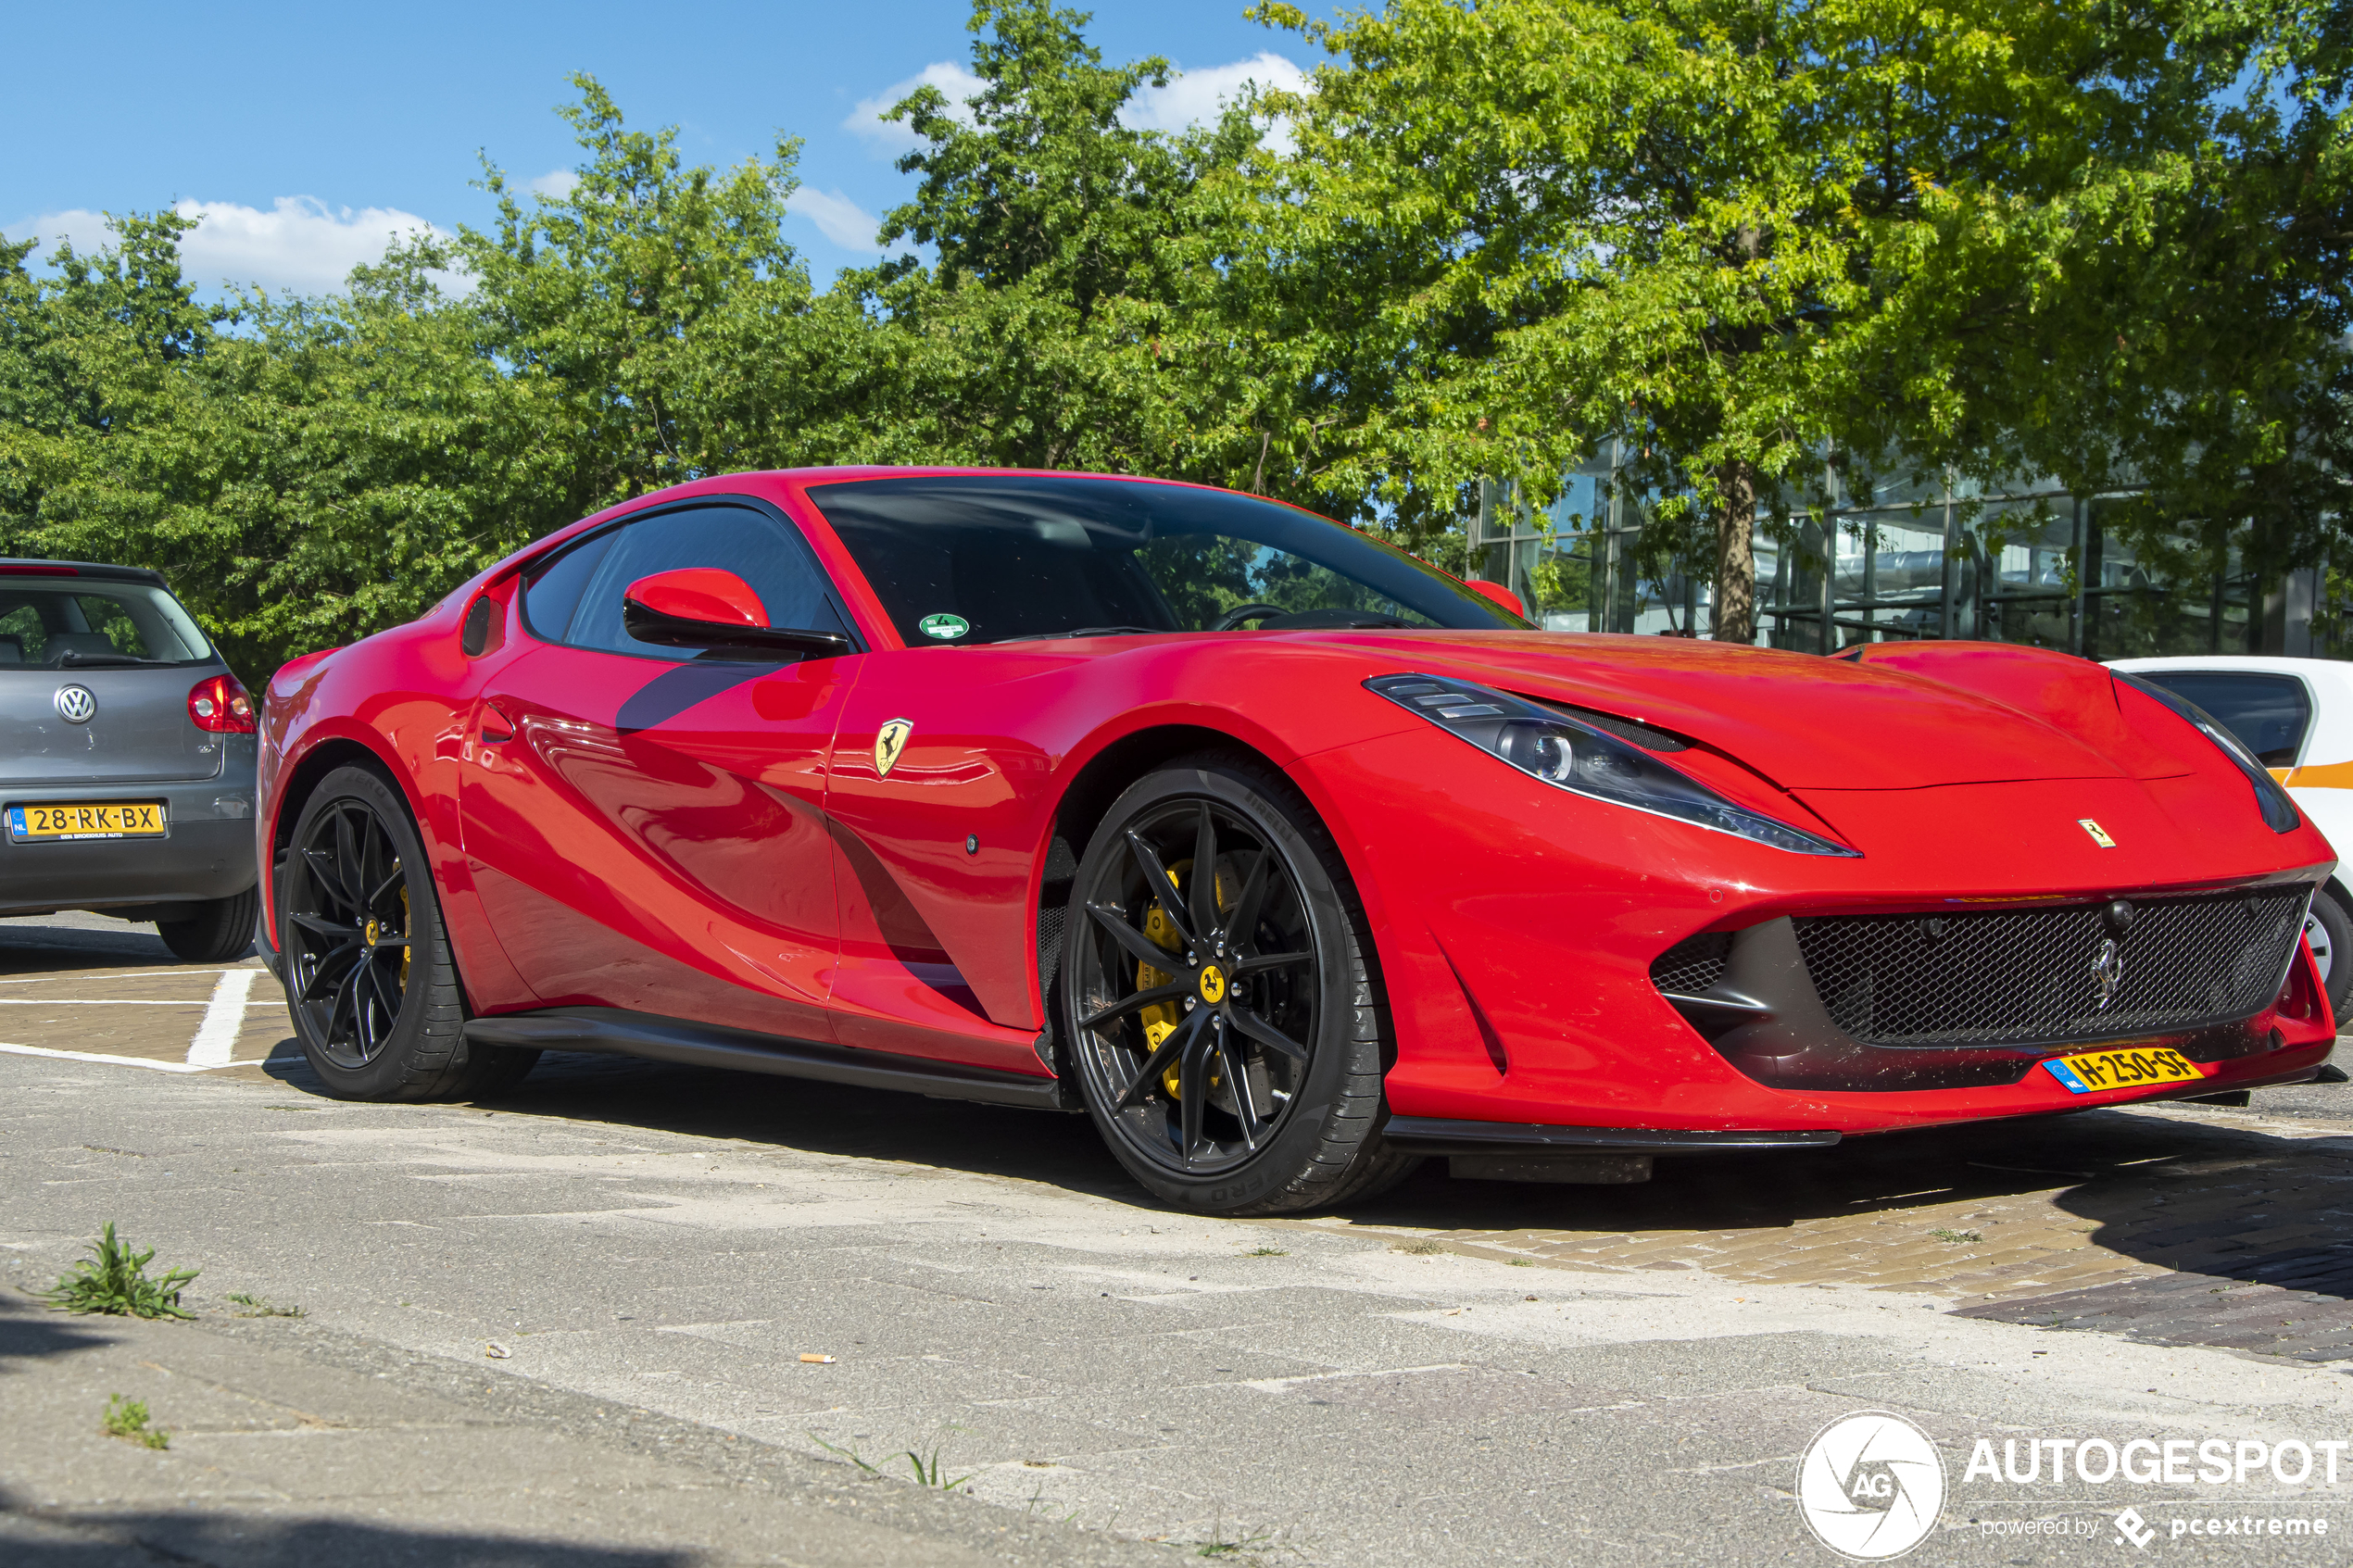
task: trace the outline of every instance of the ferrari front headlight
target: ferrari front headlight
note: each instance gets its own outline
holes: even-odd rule
[[[1860,852],[1745,808],[1631,744],[1597,727],[1538,704],[1474,684],[1418,673],[1371,678],[1365,687],[1536,779],[1578,795],[1734,835],[1792,853],[1859,858]]]

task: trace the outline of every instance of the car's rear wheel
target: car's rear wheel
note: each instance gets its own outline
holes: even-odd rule
[[[1171,764],[1132,785],[1112,808],[1080,863],[1064,935],[1065,1033],[1081,1094],[1097,1126],[1126,1168],[1165,1202],[1223,1215],[1269,1213],[1339,1203],[1400,1179],[1416,1162],[1382,1149],[1378,1135],[1387,1011],[1362,910],[1331,839],[1302,798],[1274,770],[1246,759],[1204,755]]]
[[[257,887],[224,899],[210,900],[192,906],[185,919],[157,922],[157,933],[173,954],[184,962],[206,965],[229,963],[245,956],[251,949],[259,898]]]
[[[276,882],[284,984],[296,1030],[310,1065],[333,1093],[343,1098],[393,1101],[469,1098],[509,1086],[527,1072],[537,1053],[470,1047],[463,1035],[465,1009],[425,854],[404,803],[387,780],[371,769],[354,766],[330,772],[303,806]]]

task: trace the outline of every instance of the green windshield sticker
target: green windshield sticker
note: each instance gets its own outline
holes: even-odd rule
[[[918,624],[921,631],[929,637],[945,640],[951,640],[963,637],[969,630],[969,622],[962,617],[950,613],[936,613],[923,618]]]

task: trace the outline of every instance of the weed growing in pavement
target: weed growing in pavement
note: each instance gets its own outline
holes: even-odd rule
[[[299,1318],[307,1314],[301,1306],[281,1306],[271,1303],[265,1298],[251,1294],[232,1293],[225,1299],[238,1308],[235,1316],[251,1318],[267,1317],[282,1317]]]
[[[972,1478],[969,1474],[948,1479],[939,1458],[940,1444],[937,1442],[926,1451],[920,1453],[911,1449],[887,1457],[884,1462],[903,1459],[909,1463],[912,1478],[919,1485],[945,1491],[962,1487]],[[854,1449],[829,1442],[812,1430],[804,1434],[824,1449],[847,1460],[869,1475],[881,1476],[886,1473],[876,1464],[866,1460]]]
[[[74,1271],[60,1277],[55,1289],[32,1293],[55,1308],[75,1312],[132,1316],[145,1319],[190,1319],[195,1315],[179,1306],[182,1286],[197,1277],[199,1271],[175,1269],[151,1280],[144,1271],[156,1255],[153,1248],[138,1252],[118,1239],[114,1222],[106,1223],[100,1239],[91,1248],[92,1257],[76,1264]]]
[[[867,1474],[878,1476],[883,1473],[852,1449],[834,1444],[817,1436],[812,1429],[804,1433],[820,1447],[830,1452],[847,1460]]]
[[[1212,1559],[1240,1557],[1252,1562],[1260,1561],[1260,1554],[1277,1545],[1273,1533],[1263,1529],[1237,1537],[1228,1537],[1220,1523],[1213,1523],[1210,1538],[1195,1548],[1194,1556]]]
[[[1424,1238],[1399,1243],[1392,1250],[1414,1255],[1434,1255],[1443,1253],[1446,1249],[1441,1243]]]
[[[102,1430],[107,1435],[136,1443],[152,1449],[161,1450],[169,1448],[170,1433],[151,1425],[149,1409],[144,1401],[130,1400],[119,1394],[111,1396],[102,1417]]]
[[[1947,1228],[1936,1228],[1930,1233],[1932,1238],[1953,1244],[1982,1243],[1983,1238],[1980,1232],[1972,1230],[1964,1231]]]
[[[1262,1246],[1248,1252],[1244,1256],[1258,1257],[1277,1257],[1289,1255],[1288,1250],[1269,1246]]]
[[[1525,1267],[1534,1267],[1533,1261],[1526,1258],[1515,1258],[1508,1261],[1509,1266]]]
[[[921,1454],[911,1449],[892,1457],[904,1459],[909,1462],[913,1478],[920,1486],[943,1490],[953,1490],[965,1485],[972,1477],[968,1474],[950,1479],[946,1477],[939,1457],[940,1443],[936,1442],[927,1452]]]

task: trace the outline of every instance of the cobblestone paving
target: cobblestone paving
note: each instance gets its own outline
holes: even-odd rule
[[[1968,1315],[2115,1332],[2159,1343],[2203,1344],[2322,1361],[2353,1358],[2353,1085],[2260,1092],[2249,1110],[2180,1105],[1853,1141],[1830,1150],[1660,1162],[1652,1184],[1619,1187],[1455,1183],[1432,1170],[1365,1210],[1313,1223],[1396,1230],[1465,1250],[1567,1268],[1614,1272],[1700,1271],[1730,1281],[1856,1286],[1935,1295]]]
[[[170,953],[152,928],[86,915],[0,921],[0,1053],[56,1053],[150,1070],[258,1075],[267,1059],[297,1055],[281,987],[254,956],[226,968],[253,972],[224,989],[225,967],[185,965]]]

